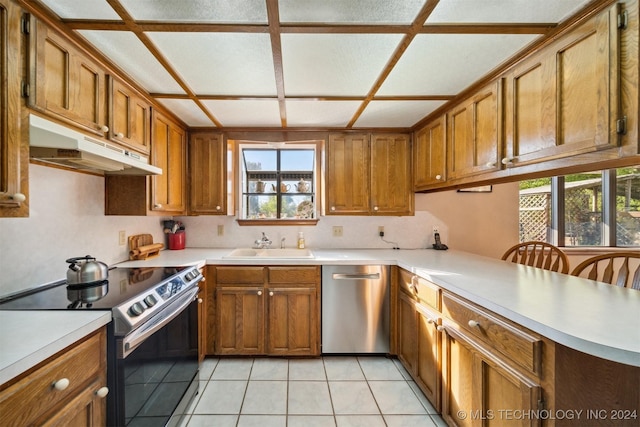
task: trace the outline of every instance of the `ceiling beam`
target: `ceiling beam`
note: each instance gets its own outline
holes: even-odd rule
[[[284,78],[282,54],[282,49],[280,31],[278,0],[266,0],[267,14],[269,25],[269,31],[271,43],[276,88],[280,114],[281,126],[287,128],[287,120],[285,96]]]

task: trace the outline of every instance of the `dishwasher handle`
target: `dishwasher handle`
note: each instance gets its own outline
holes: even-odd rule
[[[381,277],[380,273],[359,273],[355,274],[337,273],[332,273],[332,279],[341,280],[361,280],[366,279],[364,280],[380,279]]]

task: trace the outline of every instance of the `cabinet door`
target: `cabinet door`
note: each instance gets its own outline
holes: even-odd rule
[[[162,114],[154,110],[153,114],[152,141],[152,163],[163,170],[163,175],[155,175],[150,178],[152,182],[151,191],[151,210],[179,214],[186,212],[185,182],[186,170],[186,138],[185,131],[177,124]]]
[[[31,28],[33,29],[30,37],[31,45],[31,71],[29,105],[32,108],[102,137],[108,130],[105,112],[105,70],[74,46],[71,42],[33,18]]]
[[[404,367],[414,376],[417,371],[417,358],[418,344],[417,339],[418,335],[417,328],[417,313],[414,300],[403,292],[399,292],[398,309],[398,356]]]
[[[405,134],[395,135],[378,135],[374,134],[371,138],[371,213],[382,215],[413,215],[414,209],[414,195],[412,188],[411,143],[409,136]]]
[[[216,350],[217,354],[264,354],[264,302],[263,287],[247,286],[219,286],[216,291],[216,313],[217,319]]]
[[[21,132],[21,101],[22,51],[23,45],[21,31],[22,10],[13,0],[1,0],[0,5],[0,36],[0,104],[3,110],[0,114],[0,217],[24,217],[29,215],[28,202],[22,202],[14,197],[15,193],[20,193],[26,197],[28,192],[28,137]]]
[[[335,134],[330,136],[327,151],[327,188],[326,203],[328,215],[335,214],[367,214],[370,210],[370,147],[368,134]]]
[[[131,148],[144,154],[150,154],[150,135],[151,129],[150,122],[151,106],[137,91],[117,80],[109,75],[109,96],[108,101],[109,123],[109,137],[114,141],[124,146]]]
[[[189,140],[189,168],[190,184],[189,212],[195,214],[226,214],[227,177],[226,147],[222,133],[192,133]]]
[[[315,286],[284,287],[272,286],[268,289],[267,353],[271,355],[319,355],[318,334],[318,326],[319,322],[318,315],[319,310],[317,290]]]
[[[620,84],[619,79],[619,32],[616,21],[618,9],[616,5],[560,39],[540,53],[519,65],[507,78],[506,105],[506,155],[504,162],[509,166],[523,165],[617,146],[619,137],[616,132],[616,121],[619,117]]]
[[[500,82],[496,82],[482,89],[475,95],[452,110],[448,115],[449,137],[449,170],[451,178],[457,178],[500,169],[498,160],[500,156],[502,119],[500,97]]]
[[[413,148],[414,172],[414,190],[420,190],[431,185],[442,183],[446,182],[446,116],[442,116],[423,128],[416,133]]]
[[[541,387],[520,374],[504,359],[500,359],[480,346],[472,339],[456,331],[456,326],[449,324],[443,337],[444,344],[443,357],[443,403],[442,416],[450,426],[540,426],[540,420],[534,417],[514,416],[514,414],[533,414],[541,398]]]
[[[69,426],[80,427],[97,427],[104,426],[106,421],[106,399],[103,397],[99,397],[96,393],[100,388],[106,386],[106,378],[101,378],[92,383],[84,390],[71,400],[58,411],[52,417],[40,422],[35,422],[34,425],[38,425],[44,427],[65,427]]]
[[[439,324],[439,314],[421,305],[416,304],[417,318],[417,350],[416,371],[417,383],[423,391],[428,400],[431,402],[435,409],[439,411],[441,406],[441,344],[440,333],[437,328]]]

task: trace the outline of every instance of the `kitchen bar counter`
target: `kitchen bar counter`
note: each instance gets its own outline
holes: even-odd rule
[[[640,367],[640,330],[637,326],[640,318],[640,292],[539,269],[454,250],[442,251],[428,250],[373,250],[341,249],[321,250],[311,248],[315,259],[223,259],[232,249],[188,249],[177,251],[163,250],[158,257],[143,261],[129,261],[117,265],[121,267],[142,267],[217,264],[240,265],[337,265],[379,264],[397,265],[487,309],[567,347],[608,360]]]
[[[111,313],[107,311],[44,311],[0,311],[0,385],[8,381],[105,325],[111,321]]]

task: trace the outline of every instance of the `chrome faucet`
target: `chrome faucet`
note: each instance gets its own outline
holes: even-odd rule
[[[266,235],[263,231],[262,234],[262,238],[257,240],[254,242],[257,248],[262,249],[268,248],[271,246],[272,242]]]

